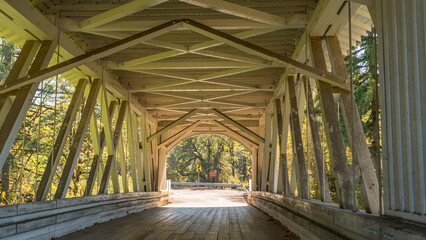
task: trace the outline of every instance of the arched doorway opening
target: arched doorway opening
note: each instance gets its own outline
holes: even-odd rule
[[[249,180],[252,176],[251,170],[252,162],[252,148],[248,145],[223,134],[194,134],[171,147],[166,156],[166,166],[167,178],[173,182],[193,182],[216,183],[226,183],[241,184],[248,187]]]

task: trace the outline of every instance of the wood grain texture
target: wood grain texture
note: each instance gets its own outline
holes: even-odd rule
[[[82,240],[89,239],[263,239],[297,239],[293,233],[287,231],[273,219],[246,203],[243,197],[243,192],[228,190],[175,190],[173,195],[174,200],[172,204],[158,208],[148,210],[105,223],[99,224],[81,231],[66,236],[60,239],[78,239]]]

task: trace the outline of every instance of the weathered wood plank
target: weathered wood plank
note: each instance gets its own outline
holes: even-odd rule
[[[332,167],[338,184],[336,184],[337,189],[337,193],[341,207],[354,210],[358,207],[354,203],[354,189],[351,171],[345,149],[345,145],[343,140],[343,136],[341,131],[333,95],[333,91],[330,85],[319,81],[316,82],[319,90],[323,121],[324,123],[328,146],[330,152]],[[321,69],[327,69],[323,51],[321,38],[311,38],[310,41],[314,65]]]
[[[86,184],[86,188],[84,194],[85,196],[89,196],[92,195],[92,192],[95,182],[96,173],[98,173],[99,179],[99,183],[101,182],[104,169],[102,165],[102,154],[104,150],[106,143],[105,131],[103,128],[101,131],[100,139],[99,154],[95,154],[93,158],[88,178]],[[111,118],[114,114],[116,108],[117,102],[112,100],[109,106],[108,114],[109,114]]]
[[[212,109],[211,111],[218,116],[224,120],[232,124],[236,127],[242,131],[255,139],[260,142],[263,143],[265,142],[265,139],[264,139],[258,135],[242,125],[223,113],[216,109]]]
[[[291,117],[293,132],[295,147],[296,155],[298,164],[297,165],[297,184],[298,192],[299,196],[303,199],[309,199],[310,197],[309,193],[308,178],[306,164],[304,154],[303,142],[301,132],[301,127],[299,118],[299,114],[296,97],[294,78],[291,76],[288,77],[289,98],[291,107]]]
[[[31,84],[25,85],[17,91],[17,94],[0,129],[0,168],[2,168],[6,160],[17,134],[26,115],[27,111],[36,92],[40,81],[38,81]],[[29,72],[36,72],[46,67],[48,61],[52,57],[54,46],[51,41],[43,41],[34,61],[35,64],[29,70]],[[38,47],[33,44],[29,44],[26,51],[23,53],[22,60],[22,64],[16,67],[16,71],[13,69],[13,75],[9,78],[8,83],[0,86],[0,88],[7,88],[7,85],[14,84],[19,80],[14,77],[27,71],[26,66],[27,62],[31,62]],[[3,97],[8,94],[2,94]]]
[[[36,201],[41,201],[46,199],[48,193],[53,179],[56,173],[56,170],[59,163],[59,160],[62,155],[63,149],[70,131],[75,120],[77,111],[80,106],[81,101],[84,95],[84,91],[86,87],[87,81],[86,79],[80,79],[77,85],[69,106],[66,113],[62,124],[60,128],[54,144],[53,149],[49,156],[49,159],[37,190],[36,197]]]
[[[156,132],[147,138],[148,141],[153,141],[151,140],[155,139],[165,132],[178,125],[184,122],[184,121],[198,112],[199,112],[199,109],[194,109],[184,115],[180,118],[166,126],[157,132]]]
[[[330,191],[328,182],[328,178],[326,173],[326,169],[325,162],[323,157],[323,153],[319,131],[317,123],[316,116],[314,109],[313,99],[309,79],[306,79],[305,87],[307,90],[306,100],[307,104],[309,124],[311,132],[312,141],[314,153],[319,186],[321,199],[322,201],[329,202],[331,201]]]
[[[279,164],[279,175],[278,177],[279,181],[277,191],[279,193],[281,192],[285,194],[289,194],[290,190],[288,174],[287,159],[286,153],[287,149],[288,129],[288,125],[287,116],[285,116],[286,120],[283,120],[283,114],[285,114],[289,111],[282,111],[282,105],[280,99],[275,99],[275,108],[277,121],[278,133],[278,137],[280,149]]]
[[[151,191],[151,179],[149,163],[148,150],[149,152],[148,146],[147,139],[146,141],[147,135],[147,128],[146,115],[144,114],[140,117],[141,133],[141,137],[143,156],[143,176],[145,191]]]
[[[113,135],[113,155],[108,155],[102,179],[100,186],[99,193],[97,194],[106,194],[108,189],[108,184],[113,168],[114,162],[116,162],[116,148],[118,144],[120,137],[124,120],[126,112],[128,106],[127,101],[123,101],[121,104]],[[116,167],[115,170],[116,172]]]
[[[83,111],[81,120],[80,121],[72,144],[70,148],[70,152],[66,161],[54,198],[57,199],[65,198],[67,193],[68,189],[77,161],[85,135],[92,113],[96,104],[96,100],[100,89],[101,83],[99,78],[95,78],[93,82]]]
[[[376,173],[364,132],[358,109],[353,101],[355,101],[355,96],[351,95],[351,93],[343,92],[342,91],[341,96],[343,114],[346,125],[346,130],[348,134],[351,148],[356,158],[354,162],[358,164],[360,169],[364,201],[367,212],[378,214],[379,212],[379,187]],[[339,40],[335,37],[327,37],[327,41],[331,62],[336,75],[347,78],[348,76],[344,59],[342,55]]]

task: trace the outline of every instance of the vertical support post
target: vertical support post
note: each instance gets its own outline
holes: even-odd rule
[[[278,192],[283,193],[287,195],[291,192],[288,190],[290,190],[288,174],[287,160],[286,153],[287,148],[288,130],[288,126],[289,114],[287,115],[289,112],[289,109],[285,109],[283,114],[281,100],[279,99],[275,99],[276,117],[277,117],[278,133],[280,150],[279,165],[279,181],[280,179],[279,185]]]
[[[166,152],[164,148],[158,148],[158,191],[163,190],[165,189],[166,173]]]
[[[120,107],[120,109],[118,117],[116,121],[116,126],[114,130],[113,137],[112,146],[113,144],[113,153],[117,152],[116,151],[116,147],[120,138],[121,133],[123,124],[125,117],[126,111],[128,106],[127,101],[123,101]],[[104,172],[102,180],[99,191],[99,194],[106,194],[108,189],[108,185],[109,179],[113,170],[113,166],[116,161],[116,154],[111,154],[113,155],[108,155],[108,158],[106,163]],[[116,171],[116,167],[114,170]]]
[[[101,84],[100,79],[96,78],[93,82],[82,114],[82,117],[79,123],[75,137],[72,144],[70,148],[70,152],[67,159],[60,179],[56,193],[54,198],[57,199],[65,198],[67,193],[68,189],[77,161],[88,125],[94,109]]]
[[[157,143],[157,139],[153,139],[150,143],[151,150],[150,153],[150,158],[152,178],[152,187],[153,191],[158,191],[158,158]],[[155,126],[151,126],[150,124],[150,134],[152,134],[156,132],[157,131],[157,127]]]
[[[142,150],[141,148],[143,155],[142,153],[143,160],[142,158],[143,164],[143,170],[145,191],[151,191],[151,179],[149,163],[148,151],[147,134],[147,129],[146,116],[144,113],[140,118],[141,132]]]
[[[265,144],[263,143],[259,143],[259,147],[257,149],[257,158],[256,169],[254,169],[254,172],[256,172],[256,176],[255,188],[257,191],[261,191],[262,182],[262,178],[264,159]],[[264,138],[266,142],[266,133],[265,135],[266,129],[265,121],[266,115],[266,111],[264,111],[259,120],[259,135],[263,137],[265,137]]]
[[[264,113],[266,114],[265,121],[265,130],[266,128],[265,135],[264,154],[263,163],[263,167],[261,185],[261,191],[267,191],[268,189],[268,184],[269,178],[268,180],[269,173],[270,167],[269,169],[271,154],[271,114],[269,113]]]
[[[277,164],[277,151],[278,141],[277,143],[278,137],[278,130],[276,112],[274,104],[273,106],[274,110],[274,114],[272,120],[272,131],[271,148],[271,152],[270,167],[268,179],[268,191],[275,193],[277,192],[277,187],[278,179],[277,177],[278,173]]]
[[[113,187],[113,193],[116,194],[120,193],[120,189],[118,177],[117,166],[117,155],[115,155],[113,160],[112,162],[111,179]]]
[[[139,125],[140,121],[136,115],[134,115],[132,119],[133,121],[133,126],[135,127],[133,137],[134,137],[135,147],[136,159],[137,177],[139,189],[139,191],[143,192],[144,191],[143,172],[143,166],[142,162],[143,156],[142,157],[143,152],[140,148],[140,144]]]
[[[330,152],[332,163],[332,168],[334,168],[335,177],[337,180],[338,184],[336,184],[337,191],[336,191],[339,198],[340,206],[346,209],[355,210],[358,208],[354,204],[354,190],[352,176],[346,152],[342,133],[341,131],[333,95],[333,91],[330,85],[317,80],[317,84],[319,91],[323,121],[324,123],[328,146]],[[325,59],[322,47],[322,39],[315,37],[310,40],[311,47],[314,65],[318,68],[323,70],[327,70]]]
[[[98,178],[99,184],[101,183],[103,176],[104,167],[103,169],[102,155],[106,144],[106,140],[105,129],[104,127],[101,131],[100,140],[99,153],[94,155],[91,166],[89,174],[86,185],[86,188],[84,194],[86,196],[88,196],[92,195],[93,187],[94,187],[96,174],[98,173]],[[109,117],[111,118],[114,114],[116,108],[117,102],[118,101],[111,101],[109,106],[108,113]]]
[[[309,199],[308,179],[306,166],[304,154],[303,143],[301,133],[301,129],[299,117],[299,113],[297,103],[293,76],[288,76],[288,85],[290,97],[291,113],[291,117],[293,132],[295,147],[298,166],[297,169],[297,180],[298,195],[303,199]]]
[[[257,190],[256,186],[257,178],[258,160],[258,147],[253,147],[252,154],[252,179],[249,180],[252,181],[253,187],[256,191]]]
[[[63,149],[66,143],[68,136],[76,117],[76,114],[81,103],[81,101],[84,95],[84,91],[86,87],[87,81],[86,79],[80,79],[75,89],[75,91],[61,126],[57,137],[48,161],[37,191],[36,196],[36,201],[42,201],[46,199],[48,193],[52,183],[54,177],[56,173],[56,170],[63,152]]]
[[[122,133],[120,136],[120,140],[119,140],[117,153],[118,155],[117,157],[120,164],[120,173],[122,178],[122,182],[124,194],[129,192],[128,184],[127,171],[126,156],[124,152],[124,147]]]
[[[132,112],[130,106],[130,104],[128,104],[127,117],[126,116],[127,132],[127,140],[129,152],[129,157],[131,172],[133,191],[134,192],[138,192],[139,190],[138,180],[136,164],[136,152],[133,134],[134,134],[134,128],[132,118]]]

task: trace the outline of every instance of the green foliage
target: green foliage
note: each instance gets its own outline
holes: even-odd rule
[[[185,140],[181,142],[175,147],[170,152],[167,156],[167,178],[175,182],[194,182],[198,181],[198,173],[195,166],[201,166],[202,170],[199,174],[200,182],[207,182],[239,183],[248,181],[250,175],[247,174],[247,167],[251,165],[251,157],[250,152],[237,142],[225,136],[219,135],[199,135]],[[213,178],[209,177],[209,172],[213,170],[217,170],[217,177]]]
[[[20,49],[14,47],[13,43],[6,43],[4,39],[0,38],[0,84],[4,84],[3,83],[12,67],[14,62],[15,62]]]

